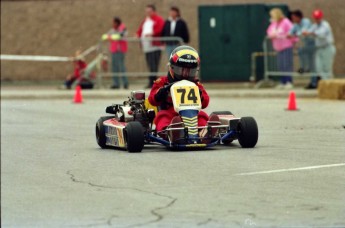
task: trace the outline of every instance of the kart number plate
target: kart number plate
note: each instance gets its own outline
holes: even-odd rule
[[[175,105],[180,108],[181,107],[198,107],[201,105],[201,101],[198,87],[196,86],[179,86],[173,88],[173,95],[175,98]]]

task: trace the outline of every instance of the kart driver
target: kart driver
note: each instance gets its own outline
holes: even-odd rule
[[[209,103],[209,97],[204,87],[196,78],[199,68],[200,59],[196,50],[189,46],[179,46],[173,50],[170,56],[168,65],[169,69],[167,76],[162,77],[155,81],[148,98],[149,102],[154,106],[158,106],[159,111],[154,121],[158,133],[166,128],[171,124],[175,125],[174,128],[183,127],[183,123],[181,117],[175,112],[170,94],[170,88],[172,83],[183,80],[188,80],[195,83],[198,86],[200,94],[202,109],[205,109]],[[198,116],[198,126],[215,125],[220,124],[218,115],[211,115],[210,117],[203,111],[199,111]],[[171,133],[172,141],[180,136],[181,131],[176,131]],[[198,133],[200,137],[204,137],[207,133],[207,129],[204,129]],[[212,130],[212,135],[216,135],[217,129]]]

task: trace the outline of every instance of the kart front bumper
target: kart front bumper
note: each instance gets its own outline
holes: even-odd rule
[[[229,130],[227,133],[219,137],[210,139],[208,138],[204,138],[198,137],[191,139],[195,143],[173,143],[160,137],[150,134],[147,135],[149,141],[159,143],[169,148],[180,149],[202,148],[209,148],[221,143],[224,140],[229,139],[236,138],[237,132],[238,131],[233,130]],[[201,143],[204,139],[212,141],[209,143]],[[185,140],[188,141],[188,139]]]

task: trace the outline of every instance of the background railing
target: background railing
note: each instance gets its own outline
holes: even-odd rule
[[[315,54],[316,50],[313,37],[299,37],[297,41],[294,45],[291,53],[282,51],[278,51],[274,49],[272,43],[272,39],[266,37],[263,42],[263,52],[262,54],[264,58],[264,79],[257,83],[257,87],[259,87],[265,82],[270,82],[272,78],[287,76],[298,78],[306,78],[316,76],[317,74],[315,71]]]
[[[163,43],[168,41],[172,41],[177,43],[177,45],[183,45],[183,40],[179,37],[153,37],[143,38],[129,37],[122,40],[127,40],[128,46],[128,50],[125,55],[126,75],[128,77],[147,77],[153,75],[157,76],[161,76],[166,74],[167,70],[166,66],[168,62],[168,54],[164,45],[160,46],[161,54],[160,59],[159,68],[158,72],[153,73],[149,71],[145,58],[145,54],[141,47],[141,41],[159,41]],[[123,73],[114,72],[111,68],[111,53],[109,50],[109,41],[100,41],[98,45],[98,53],[106,57],[102,59],[108,59],[108,66],[106,71],[97,72],[97,77],[104,78],[114,77],[118,77],[123,75]]]
[[[278,52],[272,47],[272,40],[266,37],[263,42],[263,52],[256,52],[252,54],[252,73],[251,80],[255,81],[256,57],[264,57],[264,79],[258,82],[256,87],[260,87],[263,83],[268,82],[273,86],[272,79],[287,76],[291,76],[297,78],[307,78],[316,76],[314,59],[316,50],[313,44],[314,41],[312,37],[304,38],[300,38],[294,45],[291,59],[289,60],[290,56],[283,57],[283,63],[279,63],[278,58]],[[109,87],[108,82],[112,77],[122,77],[123,73],[113,71],[111,65],[111,53],[109,50],[109,40],[100,40],[97,44],[92,46],[85,50],[77,57],[47,56],[17,55],[1,55],[1,60],[12,61],[39,61],[66,62],[73,61],[78,58],[84,58],[90,66],[84,75],[87,78],[91,71],[96,73],[95,83],[98,88]],[[167,41],[174,41],[179,45],[183,45],[183,40],[178,37],[150,37],[146,38],[128,37],[124,39],[128,44],[128,50],[125,55],[126,75],[130,81],[137,80],[143,80],[151,75],[162,76],[166,74],[167,70],[168,55],[164,45],[160,46],[161,54],[158,72],[150,72],[145,59],[145,54],[141,47],[141,41],[159,41],[163,43]],[[279,65],[286,64],[284,61],[289,61],[292,65],[291,70],[282,70]]]
[[[159,76],[166,75],[167,71],[168,55],[164,43],[168,41],[176,42],[176,45],[183,45],[183,40],[179,37],[149,37],[145,38],[129,37],[122,39],[128,42],[128,50],[125,54],[126,77],[130,78],[130,80],[143,79],[150,76]],[[111,61],[112,60],[111,53],[109,49],[110,41],[106,40],[100,40],[97,44],[90,47],[82,52],[79,56],[73,57],[56,56],[34,55],[10,55],[2,54],[0,57],[1,60],[10,61],[27,61],[50,62],[70,62],[81,58],[86,60],[88,66],[84,73],[84,77],[90,79],[92,72],[96,73],[96,78],[93,79],[96,84],[96,87],[101,88],[105,86],[105,80],[108,80],[113,77],[120,77],[124,75],[123,73],[113,71]],[[145,59],[145,54],[141,47],[141,43],[144,41],[159,41],[163,44],[160,46],[161,54],[159,61],[159,68],[158,72],[150,72]],[[66,72],[67,75],[70,72]]]

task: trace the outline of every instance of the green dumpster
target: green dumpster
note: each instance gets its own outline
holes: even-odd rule
[[[216,6],[202,5],[198,7],[199,25],[199,46],[201,61],[201,69],[200,76],[203,81],[249,81],[251,74],[251,54],[254,52],[262,52],[262,43],[266,33],[266,30],[269,24],[269,12],[272,8],[277,7],[281,8],[287,16],[288,6],[283,4],[237,4],[235,5],[220,5]],[[257,81],[263,77],[263,58],[256,60],[257,65],[256,70]]]

